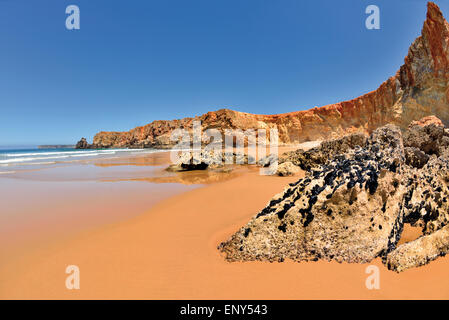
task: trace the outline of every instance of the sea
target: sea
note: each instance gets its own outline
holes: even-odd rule
[[[43,149],[35,147],[30,147],[26,148],[20,147],[0,147],[0,174],[5,173],[11,173],[16,170],[31,169],[48,165],[67,164],[67,163],[85,161],[99,159],[108,159],[121,157],[134,156],[141,154],[160,152],[162,150],[152,149],[86,149],[64,148],[53,148]]]

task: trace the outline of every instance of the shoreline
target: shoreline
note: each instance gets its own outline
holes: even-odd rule
[[[123,221],[105,225],[41,247],[24,254],[0,268],[1,284],[0,299],[228,299],[384,299],[395,298],[408,299],[423,298],[427,299],[448,298],[449,279],[445,276],[449,263],[449,258],[441,258],[426,266],[399,274],[387,270],[378,259],[370,263],[379,267],[381,279],[381,290],[368,290],[365,286],[367,264],[339,264],[335,262],[317,262],[299,263],[288,261],[281,263],[249,262],[227,263],[217,249],[218,244],[225,240],[263,207],[275,193],[280,192],[285,185],[300,177],[287,177],[260,176],[255,172],[247,172],[233,179],[208,185],[172,196],[157,203],[144,213]],[[80,266],[81,289],[69,291],[65,287],[65,266],[72,264]]]

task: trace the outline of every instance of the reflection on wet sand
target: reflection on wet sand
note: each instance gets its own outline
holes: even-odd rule
[[[136,166],[157,166],[164,165],[170,163],[170,152],[158,152],[156,153],[152,153],[149,155],[144,156],[128,157],[121,157],[105,159],[101,159],[90,162],[95,166],[102,167],[108,167],[129,165]]]
[[[123,181],[142,181],[154,183],[179,183],[187,185],[198,184],[209,184],[231,180],[251,171],[257,170],[256,166],[228,166],[219,170],[212,170],[188,171],[172,173],[166,172],[165,169],[155,172],[155,176],[125,179],[103,180],[108,182]]]

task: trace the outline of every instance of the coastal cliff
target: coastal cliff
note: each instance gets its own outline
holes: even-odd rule
[[[192,129],[192,122],[200,119],[203,130],[213,128],[222,132],[226,129],[263,129],[278,128],[280,144],[295,144],[315,140],[321,140],[338,137],[355,132],[370,133],[378,127],[391,123],[405,129],[410,122],[432,114],[441,119],[445,125],[449,125],[449,91],[448,82],[449,60],[449,25],[436,4],[429,2],[427,16],[422,29],[422,34],[412,44],[402,66],[396,74],[387,80],[376,90],[351,100],[303,111],[272,115],[259,115],[223,109],[192,118],[186,118],[178,120],[159,120],[126,132],[100,132],[95,135],[92,145],[81,144],[85,148],[131,147],[135,148],[152,147],[159,148],[170,147],[175,143],[169,139],[171,132],[177,128]]]

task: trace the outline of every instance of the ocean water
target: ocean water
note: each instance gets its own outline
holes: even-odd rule
[[[84,150],[69,148],[55,148],[49,149],[27,148],[0,148],[0,173],[9,173],[13,170],[40,166],[62,164],[72,162],[77,162],[85,160],[105,159],[110,158],[133,156],[140,154],[159,152],[161,150],[151,149],[102,149],[94,150],[88,149]]]

